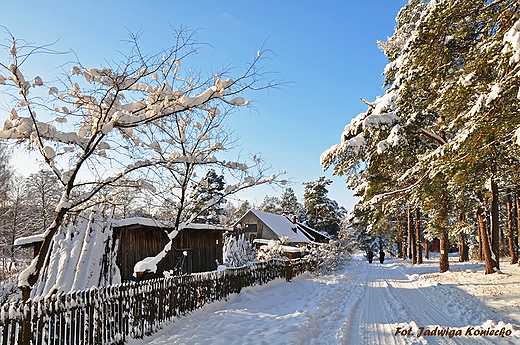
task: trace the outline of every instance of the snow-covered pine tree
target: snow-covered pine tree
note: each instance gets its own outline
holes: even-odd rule
[[[297,200],[297,198],[292,188],[288,187],[290,188],[286,188],[280,197],[280,206],[282,209],[282,211],[292,215],[297,215],[300,211],[303,205],[300,204]]]
[[[514,137],[517,87],[503,87],[514,80],[518,39],[514,19],[517,8],[512,1],[440,1],[409,1],[400,12],[394,35],[381,45],[389,59],[385,72],[387,88],[384,95],[370,104],[367,112],[359,115],[346,127],[340,144],[333,146],[321,156],[325,169],[334,164],[334,173],[346,175],[348,186],[361,188],[364,194],[359,206],[369,209],[375,204],[386,203],[388,199],[405,197],[426,213],[426,220],[434,236],[441,236],[442,250],[440,268],[442,272],[448,269],[448,233],[456,213],[454,189],[462,187],[454,177],[462,170],[474,178],[474,195],[492,196],[492,214],[496,214],[496,178],[501,175],[499,158],[519,156],[510,150],[511,145],[500,145]],[[494,243],[497,220],[493,217],[493,232],[490,242]],[[484,193],[486,181],[490,181],[492,191]]]
[[[319,231],[323,231],[335,237],[336,237],[340,229],[340,223],[346,214],[346,210],[338,205],[336,201],[332,200],[327,197],[328,191],[326,186],[332,183],[331,179],[327,179],[323,176],[314,181],[308,182],[304,182],[304,206],[306,210],[307,218],[307,223],[312,227]]]
[[[227,202],[224,198],[223,192],[225,187],[224,175],[218,175],[214,169],[208,169],[205,175],[198,182],[193,184],[193,189],[190,196],[191,200],[191,204],[188,208],[187,213],[198,214],[193,220],[195,223],[220,224],[220,217],[224,215],[223,205]],[[213,204],[210,208],[206,207],[210,202]]]

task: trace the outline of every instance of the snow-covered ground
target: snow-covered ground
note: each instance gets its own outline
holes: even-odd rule
[[[212,303],[204,309],[177,320],[153,336],[142,340],[131,340],[131,344],[354,344],[520,344],[520,268],[501,262],[502,273],[485,276],[483,264],[478,262],[462,263],[450,262],[451,271],[443,274],[438,273],[438,261],[431,260],[422,265],[413,266],[400,260],[388,260],[382,265],[378,263],[367,264],[362,254],[356,254],[344,268],[330,275],[313,276],[307,273],[296,278],[290,283],[278,279],[266,285],[244,289],[239,295],[233,295],[226,301]],[[483,337],[477,334],[483,331],[488,332],[497,330],[497,335]],[[441,332],[447,332],[442,336],[432,334]]]

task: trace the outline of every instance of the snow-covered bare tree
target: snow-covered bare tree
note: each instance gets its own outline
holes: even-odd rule
[[[267,52],[260,49],[241,75],[235,78],[228,77],[227,71],[206,76],[194,69],[182,69],[182,62],[199,49],[192,30],[183,29],[174,32],[174,44],[154,54],[145,54],[141,48],[138,35],[131,35],[130,50],[121,63],[113,63],[109,66],[87,67],[77,61],[59,82],[46,80],[37,75],[29,76],[24,70],[36,57],[36,53],[49,51],[49,47],[36,47],[9,34],[9,45],[4,45],[6,54],[0,63],[0,82],[2,93],[10,96],[12,107],[0,133],[0,139],[12,141],[38,152],[62,184],[62,195],[55,209],[54,221],[44,233],[44,240],[39,254],[19,277],[19,283],[25,300],[39,276],[54,236],[70,211],[79,211],[99,202],[96,198],[105,187],[138,187],[155,191],[158,183],[167,179],[173,182],[168,188],[177,190],[175,227],[178,228],[185,210],[187,194],[195,172],[200,167],[217,167],[232,172],[237,179],[235,184],[226,186],[224,196],[261,183],[275,183],[278,175],[264,176],[265,169],[249,169],[258,165],[256,160],[248,166],[245,162],[227,162],[217,158],[220,152],[228,150],[232,144],[230,133],[225,126],[226,117],[237,108],[250,104],[239,95],[247,91],[269,88],[275,84],[264,79],[257,66]],[[75,190],[82,188],[84,192],[75,194]]]
[[[40,233],[46,230],[53,220],[54,216],[54,210],[59,200],[60,200],[62,188],[55,174],[49,170],[41,170],[36,173],[30,174],[25,180],[25,193],[27,197],[26,205],[30,208],[31,216],[30,224],[32,233]]]
[[[223,208],[223,216],[222,214],[220,223],[226,226],[230,226],[234,225],[236,219],[235,216],[237,209],[235,205],[231,202],[227,202]]]
[[[237,220],[243,216],[248,211],[252,208],[252,206],[247,199],[245,201],[241,203],[235,212],[235,219]]]
[[[15,249],[14,242],[16,238],[23,236],[31,235],[32,228],[30,223],[31,215],[31,209],[28,204],[29,197],[24,192],[24,184],[25,180],[21,175],[15,174],[11,177],[9,188],[7,192],[7,205],[1,209],[0,222],[0,227],[2,230],[2,243],[9,258],[9,264],[8,271],[16,263]]]
[[[6,203],[8,199],[7,195],[11,182],[11,177],[13,176],[14,172],[13,168],[10,164],[10,155],[7,147],[4,143],[0,143],[0,202],[0,206],[3,207],[5,203]]]

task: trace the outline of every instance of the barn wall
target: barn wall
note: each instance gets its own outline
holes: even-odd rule
[[[124,227],[116,229],[114,235],[119,238],[119,244],[117,256],[117,263],[120,269],[122,280],[134,280],[133,273],[133,269],[136,263],[147,257],[151,257],[156,256],[159,252],[163,250],[169,239],[164,230],[156,228],[146,227]],[[173,255],[169,255],[158,267],[158,272],[162,272],[165,267],[173,267],[175,259]]]
[[[175,252],[181,250],[191,251],[192,269],[192,273],[215,270],[217,267],[217,261],[222,264],[222,250],[223,244],[222,231],[204,230],[184,229],[178,233],[173,242],[172,247],[166,258],[159,264],[156,274],[146,277],[150,278],[157,277],[163,277],[163,272],[174,269],[176,265]],[[133,273],[133,269],[136,263],[147,257],[153,257],[163,250],[169,239],[165,231],[161,229],[148,227],[134,227],[119,228],[114,230],[114,236],[119,239],[119,244],[117,256],[117,265],[119,266],[122,280],[134,280]]]
[[[221,231],[196,230],[192,229],[184,229],[174,238],[173,247],[177,250],[192,250],[192,265],[193,273],[215,270],[217,267],[216,259],[222,264],[222,254],[223,240]]]

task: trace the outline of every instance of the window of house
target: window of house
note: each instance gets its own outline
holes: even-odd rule
[[[245,231],[248,232],[257,232],[257,224],[246,224],[245,227]]]

